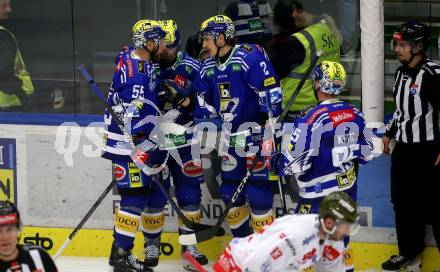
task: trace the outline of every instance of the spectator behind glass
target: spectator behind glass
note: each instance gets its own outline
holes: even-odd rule
[[[332,18],[326,14],[316,15],[316,10],[320,8],[319,1],[307,0],[309,1],[293,0],[287,1],[283,0],[279,0],[277,5],[281,2],[286,2],[286,5],[290,5],[292,12],[290,16],[294,19],[295,25],[300,31],[293,34],[284,46],[284,50],[278,53],[278,61],[276,65],[276,70],[278,75],[281,80],[281,85],[283,93],[283,107],[285,107],[298,85],[310,65],[311,61],[319,49],[322,53],[321,57],[318,59],[318,63],[325,60],[339,62],[340,60],[340,45],[341,37]],[[316,104],[317,100],[313,92],[312,84],[310,79],[308,79],[297,96],[295,102],[289,109],[287,119],[293,119],[300,113],[303,108]],[[287,17],[288,13],[283,16]]]
[[[26,110],[30,97],[34,92],[34,88],[29,74],[27,70],[19,49],[17,40],[13,34],[2,25],[3,21],[9,20],[12,9],[10,0],[0,0],[0,83],[0,109],[4,111],[21,111]]]
[[[271,8],[267,0],[235,0],[228,4],[224,11],[224,15],[225,15],[232,19],[235,27],[235,34],[239,43],[249,43],[258,44],[264,46],[265,42],[272,38],[272,24],[271,20],[272,12]]]
[[[291,42],[291,35],[299,30],[298,29],[292,16],[293,10],[293,0],[281,0],[276,3],[274,10],[274,14],[273,18],[274,24],[279,32],[274,35],[272,39],[267,43],[266,50],[271,62],[273,65],[277,75],[281,77],[284,77],[290,72],[291,68],[288,64],[286,66],[280,58],[285,52],[290,50]]]
[[[356,28],[357,24],[358,7],[357,0],[322,0],[322,9],[327,13],[331,15],[335,19],[338,29],[342,35],[341,54],[346,57],[355,57],[356,53],[356,48],[353,42],[352,38]]]

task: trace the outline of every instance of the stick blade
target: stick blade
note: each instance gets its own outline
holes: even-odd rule
[[[182,245],[193,245],[198,243],[197,238],[195,233],[191,233],[193,234],[183,234],[179,236],[179,243]]]
[[[197,269],[198,272],[207,272],[207,270],[199,263],[194,258],[189,252],[185,252],[183,255],[184,258],[191,263],[194,268]]]

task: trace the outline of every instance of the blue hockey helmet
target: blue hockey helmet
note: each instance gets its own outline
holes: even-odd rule
[[[134,44],[137,48],[145,46],[148,40],[153,40],[156,44],[156,46],[159,46],[160,40],[166,37],[166,32],[162,28],[159,22],[152,20],[148,20],[147,19],[136,22],[132,29],[132,40]]]
[[[181,44],[181,36],[176,23],[174,20],[163,20],[159,22],[162,28],[166,33],[165,39],[165,43],[167,48],[171,48],[182,45]]]
[[[201,35],[207,35],[212,36],[215,40],[220,34],[224,34],[226,40],[230,40],[230,39],[234,38],[235,30],[233,22],[228,16],[222,15],[217,15],[211,17],[203,22],[200,28]]]
[[[318,81],[319,90],[324,93],[335,95],[340,94],[344,87],[346,83],[347,76],[344,68],[341,63],[330,61],[323,61],[315,66],[314,73],[314,80]]]

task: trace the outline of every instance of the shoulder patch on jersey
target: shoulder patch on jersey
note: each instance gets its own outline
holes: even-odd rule
[[[274,85],[276,82],[275,78],[273,77],[269,77],[271,78],[266,78],[264,81],[264,87],[271,86],[269,85]]]
[[[116,66],[115,67],[115,72],[119,72],[119,71],[123,65],[123,59],[122,55],[119,55],[119,59]]]
[[[191,66],[187,65],[185,65],[185,69],[188,74],[190,74],[192,72],[193,68]]]
[[[241,44],[240,47],[241,48],[245,50],[250,53],[251,52],[255,51],[254,50],[249,44]]]
[[[329,111],[329,116],[331,121],[333,125],[333,127],[337,127],[339,124],[352,121],[356,119],[356,116],[353,109],[351,108],[347,109],[344,109],[336,111],[330,112]]]
[[[321,107],[311,114],[307,121],[307,124],[310,125],[317,119],[317,117],[326,112],[328,112],[328,108],[326,107]],[[306,107],[304,115],[305,116],[311,111],[316,107],[314,107],[313,106],[308,109]]]
[[[256,48],[260,51],[259,52],[264,54],[265,52],[264,48],[261,46],[257,44],[255,44]]]
[[[232,70],[233,72],[237,72],[241,71],[241,64],[236,63],[232,63]]]
[[[130,58],[127,58],[126,63],[127,61],[128,75],[130,77],[134,77],[134,69],[132,61]]]
[[[146,75],[145,64],[145,62],[143,61],[139,61],[137,62],[138,66],[138,70],[137,68],[139,74]]]
[[[212,67],[211,67],[206,70],[206,74],[209,78],[210,77],[214,75],[214,68]]]

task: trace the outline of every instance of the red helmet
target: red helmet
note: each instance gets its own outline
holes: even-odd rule
[[[0,201],[0,226],[7,225],[16,224],[18,228],[20,225],[20,215],[18,211],[14,205],[11,202],[7,201]]]

